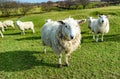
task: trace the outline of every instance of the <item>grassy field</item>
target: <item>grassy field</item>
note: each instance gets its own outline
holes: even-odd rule
[[[20,19],[20,20],[25,21],[30,21],[30,20],[34,22],[35,26],[36,33],[34,34],[33,35],[31,31],[26,31],[26,35],[22,36],[21,37],[20,32],[17,27],[14,31],[12,28],[8,28],[4,33],[4,39],[0,38],[0,79],[120,79],[120,6],[113,6],[111,7],[97,8],[93,9],[77,10],[66,11],[56,12],[52,12],[40,14],[28,15],[21,18]],[[41,44],[40,30],[46,19],[50,18],[54,20],[59,20],[64,19],[70,16],[71,16],[76,19],[81,19],[86,18],[86,19],[90,16],[97,17],[98,12],[99,13],[101,14],[105,14],[109,15],[110,25],[110,29],[109,33],[104,36],[104,42],[100,42],[96,43],[92,38],[92,35],[88,33],[87,23],[81,25],[82,41],[81,48],[79,48],[74,52],[72,54],[69,61],[70,65],[71,66],[67,67],[57,68],[58,60],[57,55],[54,53],[52,51],[48,46],[47,50],[48,54],[44,54],[43,51],[42,42]],[[15,21],[17,20],[16,16],[15,18],[0,18],[2,20],[7,19],[11,19]],[[63,63],[65,62],[64,60]]]

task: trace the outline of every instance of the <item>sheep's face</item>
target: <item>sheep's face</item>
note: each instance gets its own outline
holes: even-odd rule
[[[99,15],[99,16],[98,20],[100,24],[102,24],[106,23],[106,22],[108,18],[107,16],[103,15]]]
[[[71,40],[75,38],[78,33],[80,33],[80,29],[78,24],[79,22],[83,23],[81,21],[83,20],[78,21],[80,20],[75,20],[72,18],[68,18],[63,21],[61,21],[62,27],[62,33],[65,38],[70,41]]]
[[[19,20],[15,22],[17,23],[15,24],[20,25],[21,21]]]

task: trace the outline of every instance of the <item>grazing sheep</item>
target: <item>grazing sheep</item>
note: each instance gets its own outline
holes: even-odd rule
[[[2,32],[4,32],[4,27],[2,22],[0,22],[0,28],[1,28],[0,32],[2,39],[4,37]]]
[[[103,15],[99,15],[98,19],[92,19],[91,17],[90,21],[91,21],[89,25],[88,25],[91,29],[93,33],[93,39],[95,39],[95,34],[96,36],[96,42],[98,42],[98,35],[100,32],[101,36],[102,34],[101,41],[103,41],[103,38],[104,34],[109,32],[109,21],[107,16]]]
[[[41,37],[43,45],[44,45],[44,53],[46,53],[46,48],[45,46],[50,46],[54,52],[56,52],[59,56],[59,62],[58,67],[62,67],[61,59],[62,55],[62,52],[65,52],[66,56],[66,66],[68,66],[69,65],[68,60],[68,58],[73,51],[76,50],[81,42],[81,36],[80,29],[78,24],[79,22],[79,24],[84,22],[86,20],[81,20],[77,21],[72,18],[68,18],[62,21],[55,21],[47,22],[43,25],[41,33]]]
[[[14,29],[15,29],[14,24],[15,23],[11,20],[5,20],[7,21],[3,21],[3,26],[6,28],[10,26],[11,27]]]
[[[24,33],[25,29],[31,29],[33,33],[35,33],[34,26],[33,22],[32,21],[24,22],[18,20],[16,23],[20,30],[21,30],[21,34],[25,35],[25,31]]]

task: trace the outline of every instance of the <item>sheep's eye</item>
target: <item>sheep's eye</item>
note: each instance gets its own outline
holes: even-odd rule
[[[68,28],[67,24],[65,27]]]

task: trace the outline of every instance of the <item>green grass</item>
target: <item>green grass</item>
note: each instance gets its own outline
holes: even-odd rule
[[[111,6],[113,7],[108,7],[92,9],[78,10],[65,11],[57,12],[52,12],[40,14],[28,15],[21,18],[22,21],[26,21],[30,20],[34,22],[35,26],[36,33],[34,34],[33,35],[31,31],[26,31],[26,35],[22,36],[21,36],[19,31],[17,27],[14,31],[11,27],[3,33],[5,37],[0,39],[0,79],[119,79],[120,77],[120,6]],[[90,16],[97,17],[97,16],[96,12],[109,15],[110,25],[110,29],[109,33],[104,36],[104,42],[100,42],[96,43],[92,38],[92,35],[88,33],[87,23],[81,25],[82,39],[82,41],[81,48],[79,48],[74,52],[72,54],[69,61],[70,65],[71,66],[67,67],[57,68],[58,60],[57,55],[54,53],[52,51],[48,46],[47,49],[48,54],[44,54],[43,51],[42,42],[41,44],[40,30],[46,19],[50,18],[54,20],[59,20],[64,19],[70,16],[71,16],[76,19],[88,18]],[[12,18],[10,19],[17,20],[17,18],[16,18]],[[0,18],[2,20],[4,20],[4,18]],[[63,60],[63,64],[65,61]],[[64,57],[62,58],[65,59]]]

